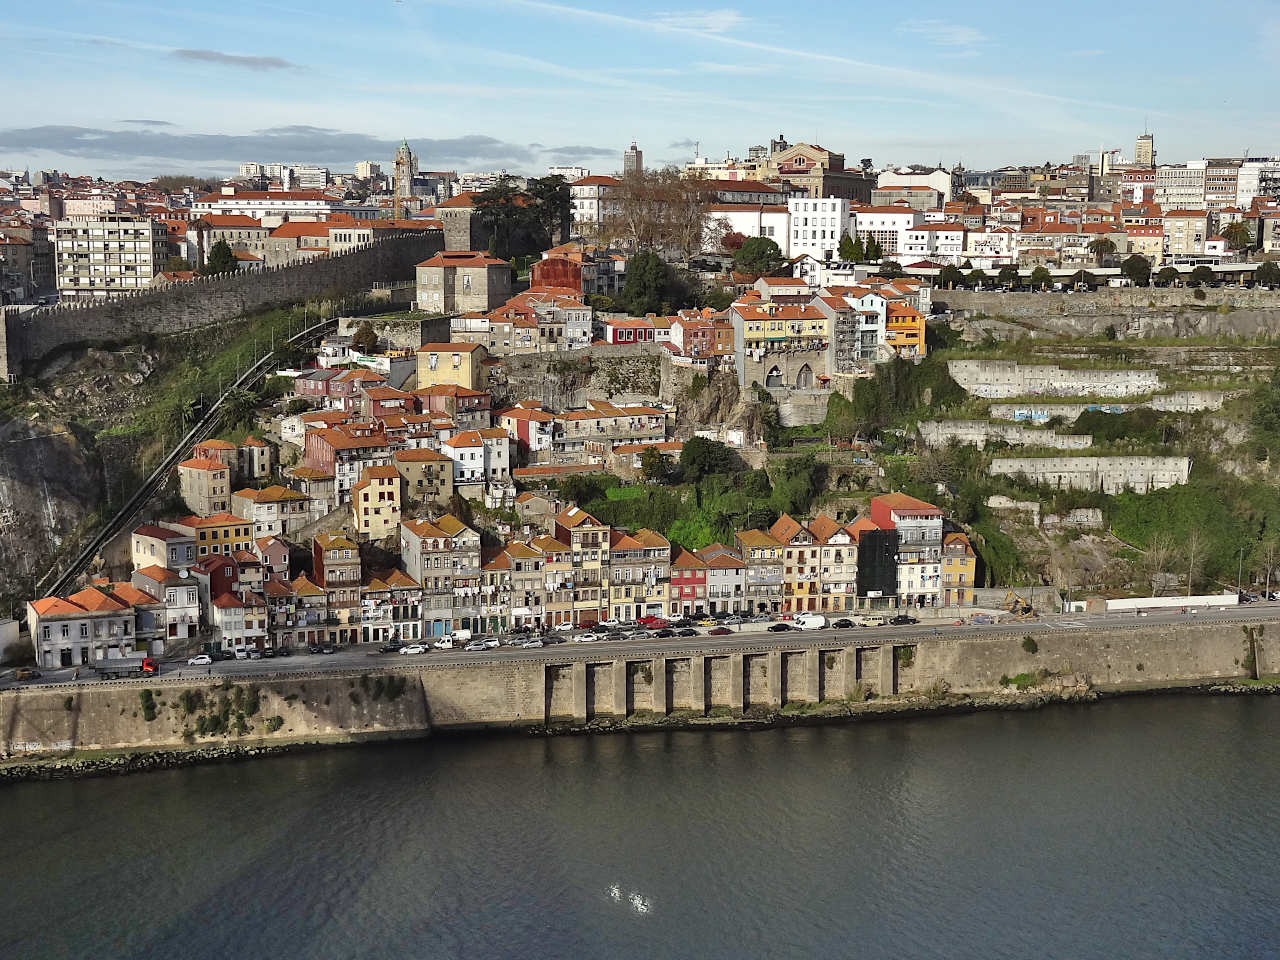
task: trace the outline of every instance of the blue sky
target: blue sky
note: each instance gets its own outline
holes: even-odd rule
[[[9,96],[0,115],[0,168],[47,167],[118,177],[166,172],[232,173],[240,160],[316,161],[343,170],[360,158],[388,162],[395,142],[406,136],[426,169],[543,171],[549,162],[580,163],[598,172],[613,172],[628,141],[637,139],[649,163],[687,161],[697,140],[706,156],[737,155],[779,133],[883,164],[961,160],[970,168],[1063,159],[1104,144],[1131,154],[1134,136],[1148,123],[1163,161],[1239,153],[1280,154],[1280,129],[1269,65],[1280,46],[1280,2],[1239,0],[1224,7],[1175,0],[1157,5],[1082,1],[1066,6],[1005,4],[963,8],[924,0],[903,8],[822,0],[789,7],[755,1],[682,8],[670,0],[373,0],[367,3],[288,0],[228,7],[224,15],[141,0],[65,0],[47,17],[38,5],[11,6],[6,19]]]

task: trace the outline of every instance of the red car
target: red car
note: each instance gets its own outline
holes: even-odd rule
[[[637,623],[646,629],[653,630],[666,628],[670,625],[668,620],[660,617],[646,617],[638,620]]]
[[[709,630],[708,634],[712,636],[720,636],[732,634],[733,631],[729,628],[724,626],[719,626]]]

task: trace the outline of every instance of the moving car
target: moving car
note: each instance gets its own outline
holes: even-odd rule
[[[428,649],[426,645],[419,642],[400,647],[398,651],[399,655],[413,655],[426,653]]]
[[[499,648],[500,644],[499,641],[495,638],[481,640],[484,648],[489,649]]]
[[[841,618],[834,621],[831,625],[833,629],[847,629],[851,628],[855,625],[852,620],[848,618]]]
[[[798,615],[795,619],[794,623],[797,629],[804,630],[814,630],[823,629],[826,625],[826,618],[819,614],[806,613]]]
[[[573,638],[576,642],[583,643],[589,643],[596,642],[599,638],[592,632],[585,632],[578,635]]]
[[[188,659],[187,664],[191,666],[209,665],[213,662],[212,657],[208,654],[199,654]]]
[[[770,625],[767,629],[770,632],[784,632],[793,629],[792,624],[785,622],[779,622]]]
[[[905,614],[900,614],[890,618],[889,623],[893,625],[911,625],[918,624],[919,620],[912,616]]]
[[[878,627],[885,626],[887,622],[885,617],[876,615],[866,615],[856,618],[856,622],[863,627]]]
[[[520,643],[520,647],[525,649],[534,648],[541,648],[545,645],[542,640],[537,638],[527,639]]]
[[[708,630],[708,635],[717,636],[730,635],[733,631],[728,627],[722,626],[718,626]]]
[[[402,648],[402,644],[396,641],[391,641],[383,644],[380,648],[380,652],[385,653],[398,653]]]
[[[41,675],[40,671],[31,667],[20,667],[15,672],[15,679],[19,681],[26,681],[39,678]]]
[[[478,652],[486,649],[484,642],[479,640],[474,640],[467,643],[463,649],[467,652]]]

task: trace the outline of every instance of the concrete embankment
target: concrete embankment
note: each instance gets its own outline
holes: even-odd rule
[[[1268,689],[1250,678],[1272,674],[1280,663],[1267,649],[1280,635],[1278,624],[1237,622],[1139,626],[935,638],[929,633],[875,643],[875,633],[793,634],[653,656],[610,651],[607,645],[554,647],[526,659],[497,655],[488,662],[425,661],[413,667],[355,674],[274,678],[251,683],[140,681],[32,688],[0,694],[0,743],[13,777],[30,775],[31,767],[52,764],[69,776],[95,769],[133,769],[315,744],[426,736],[430,732],[513,729],[541,732],[584,732],[682,726],[705,728],[827,722],[985,709],[1022,709],[1105,694],[1195,687],[1211,692]],[[150,761],[119,761],[123,753],[163,754]]]

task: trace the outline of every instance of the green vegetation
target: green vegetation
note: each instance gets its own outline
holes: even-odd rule
[[[1028,653],[1035,655],[1038,651],[1038,644],[1032,635],[1025,635],[1021,645],[1023,650]]]
[[[267,719],[265,723],[265,727],[268,733],[274,733],[279,731],[284,725],[284,719],[277,714]]]
[[[780,267],[783,261],[782,253],[777,243],[770,238],[757,236],[747,239],[734,255],[733,265],[739,272],[759,275],[768,274]]]
[[[1047,669],[1042,668],[1034,673],[1020,673],[1012,677],[1004,675],[1000,678],[1000,685],[1004,687],[1013,686],[1020,692],[1041,683],[1051,675]]]
[[[139,699],[145,721],[150,722],[156,719],[157,712],[156,703],[154,699],[153,691],[149,689],[144,689],[139,692]]]
[[[71,696],[67,696],[64,700],[64,711],[71,712],[74,708],[74,698]]]
[[[200,711],[203,707],[204,703],[203,693],[198,690],[185,689],[178,697],[178,704],[181,708],[184,716],[189,716]]]
[[[212,247],[205,264],[200,272],[207,276],[237,272],[239,266],[238,261],[228,243],[223,239],[219,239]]]

